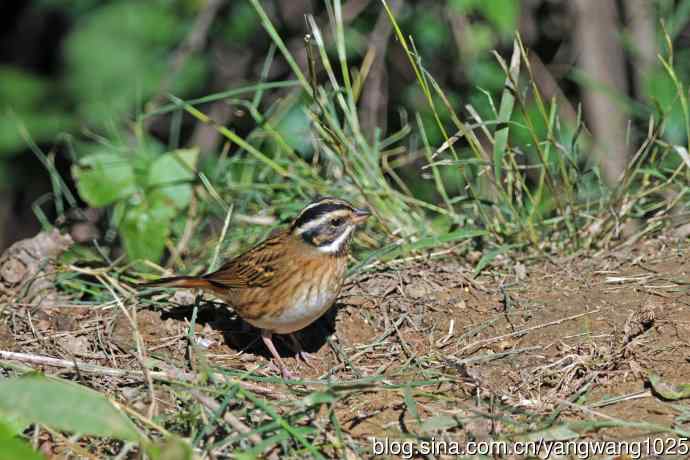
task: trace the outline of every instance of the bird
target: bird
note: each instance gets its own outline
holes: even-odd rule
[[[372,213],[366,208],[356,208],[347,201],[333,197],[325,197],[312,201],[302,209],[287,228],[275,231],[264,241],[222,264],[218,270],[199,276],[177,276],[161,278],[141,285],[149,287],[182,288],[197,288],[214,295],[227,304],[246,322],[261,330],[262,340],[274,359],[285,380],[294,378],[276,350],[273,340],[273,334],[288,334],[296,348],[300,357],[308,363],[306,354],[293,333],[305,328],[323,315],[333,304],[338,296],[345,281],[351,240],[358,224],[363,223]]]

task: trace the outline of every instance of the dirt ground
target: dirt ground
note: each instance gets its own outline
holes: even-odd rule
[[[313,355],[312,368],[296,358],[286,343],[279,347],[289,367],[304,379],[307,391],[324,387],[316,379],[331,379],[338,391],[334,414],[351,441],[366,447],[371,436],[452,435],[467,439],[486,439],[498,433],[509,437],[564,424],[586,439],[641,439],[654,431],[654,426],[688,430],[690,407],[685,401],[665,401],[649,389],[648,375],[655,374],[669,384],[690,383],[690,263],[688,242],[661,237],[607,254],[550,258],[533,264],[500,257],[481,275],[473,279],[470,263],[457,261],[419,259],[378,268],[352,277],[333,310],[300,334],[301,341]],[[159,291],[140,296],[135,319],[150,369],[175,368],[197,373],[208,366],[268,376],[275,375],[258,335],[221,304],[196,298],[192,292]],[[0,349],[122,369],[139,369],[133,325],[113,302],[100,308],[70,307],[35,309],[18,307],[6,310],[0,323]],[[91,378],[88,385],[114,394],[132,407],[143,412],[149,404],[147,391],[111,380]],[[276,379],[260,382],[269,401],[287,387]],[[175,402],[161,393],[157,411],[175,411]],[[45,367],[46,372],[73,375],[73,370]],[[337,387],[337,382],[352,381],[359,383]],[[193,339],[189,334],[190,321],[195,322]]]

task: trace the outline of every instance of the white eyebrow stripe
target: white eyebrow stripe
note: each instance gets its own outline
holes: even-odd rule
[[[325,246],[317,246],[317,250],[321,252],[328,253],[336,253],[340,250],[342,245],[347,239],[354,228],[354,227],[350,226],[336,239],[332,242]]]
[[[308,231],[321,225],[331,217],[327,214],[322,216],[317,219],[309,221],[297,228],[297,233],[300,234],[306,233]]]
[[[302,209],[302,210],[298,216],[298,218],[302,216],[306,211],[316,206],[318,206],[322,204],[322,202],[316,202],[309,205]]]

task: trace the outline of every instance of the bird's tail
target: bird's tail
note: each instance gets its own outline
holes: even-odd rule
[[[172,277],[168,277],[149,282],[139,284],[140,287],[157,287],[180,288],[207,288],[211,287],[211,283],[206,278],[191,276],[176,276]]]

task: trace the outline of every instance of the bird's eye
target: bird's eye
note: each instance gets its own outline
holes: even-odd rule
[[[331,225],[335,227],[337,227],[343,224],[344,223],[344,219],[342,218],[336,218],[331,221]]]

